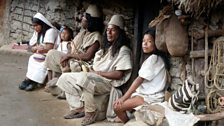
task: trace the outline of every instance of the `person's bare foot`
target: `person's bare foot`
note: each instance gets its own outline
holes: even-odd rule
[[[45,92],[49,93],[50,91],[48,88],[48,86],[45,86],[44,89]]]
[[[123,123],[123,121],[117,116],[114,118],[114,122],[117,123]]]

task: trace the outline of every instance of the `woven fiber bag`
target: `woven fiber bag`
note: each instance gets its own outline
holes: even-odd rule
[[[166,28],[168,23],[168,19],[164,19],[162,22],[156,25],[156,31],[155,44],[158,50],[165,51],[163,52],[168,52],[168,50],[166,44],[165,28]]]
[[[187,53],[188,49],[188,41],[189,43],[188,35],[186,30],[179,20],[175,14],[172,14],[170,18],[168,19],[168,23],[166,28],[165,29],[165,38],[166,44],[168,51],[169,52],[171,56],[177,56],[175,57],[183,56]]]

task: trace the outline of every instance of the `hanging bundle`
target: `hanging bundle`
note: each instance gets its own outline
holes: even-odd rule
[[[168,20],[167,27],[165,29],[165,38],[166,44],[168,51],[169,52],[171,56],[183,56],[187,53],[188,49],[188,42],[189,42],[188,38],[188,34],[186,30],[179,20],[175,14],[172,14],[170,18]]]

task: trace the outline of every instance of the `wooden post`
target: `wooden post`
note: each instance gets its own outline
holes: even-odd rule
[[[216,113],[212,114],[208,114],[196,115],[194,115],[200,119],[200,121],[212,121],[224,119],[224,111]]]
[[[191,60],[192,70],[192,79],[194,80],[195,75],[194,62],[195,61],[193,57]],[[193,32],[192,30],[191,41],[191,52],[195,51],[194,50],[194,43]]]
[[[208,69],[208,25],[206,25],[205,32],[205,56],[204,60],[205,59],[204,71],[206,74],[206,72]],[[204,87],[205,91],[205,97],[208,92],[206,88],[206,85],[208,85],[207,77],[205,74],[204,78],[205,89]]]
[[[23,1],[22,15],[22,19],[21,23],[22,21],[21,28],[21,36],[20,41],[22,44],[22,42],[24,38],[23,30],[24,18],[25,8],[26,0]]]

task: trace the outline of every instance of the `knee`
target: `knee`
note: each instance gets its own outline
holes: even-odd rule
[[[54,51],[56,50],[52,49],[48,51],[47,56],[48,57],[54,54],[56,52]]]
[[[60,86],[64,84],[64,83],[67,79],[65,78],[67,78],[66,73],[65,73],[61,75],[58,80],[56,85],[60,87]]]
[[[51,57],[54,53],[54,50],[49,50],[46,56],[45,60],[47,63],[48,64],[50,63],[48,62],[52,60]]]
[[[59,78],[59,80],[64,81],[68,81],[70,77],[70,73],[65,73],[61,74],[61,76]]]

